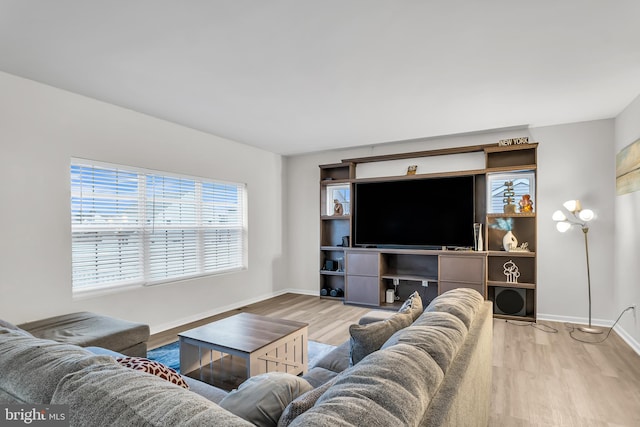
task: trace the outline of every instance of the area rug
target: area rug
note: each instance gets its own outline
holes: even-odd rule
[[[179,372],[180,365],[179,356],[179,342],[177,341],[148,351],[147,356],[148,359],[154,360],[172,368]],[[309,340],[308,343],[308,366],[310,370],[322,357],[335,348],[334,346]]]

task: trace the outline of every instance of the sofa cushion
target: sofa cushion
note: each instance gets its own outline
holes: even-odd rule
[[[189,386],[178,372],[173,369],[158,362],[150,360],[146,358],[138,357],[117,357],[116,361],[123,366],[136,370],[151,374],[187,389],[189,388]]]
[[[18,325],[37,337],[82,346],[95,346],[102,347],[123,353],[130,356],[146,356],[146,344],[142,347],[137,346],[148,341],[150,331],[148,325],[114,318],[89,312],[77,312]],[[140,348],[141,354],[126,352],[132,348]]]
[[[416,291],[410,295],[408,299],[406,300],[398,311],[402,313],[403,312],[408,312],[411,314],[414,321],[421,315],[423,311],[423,307],[422,300],[418,292]]]
[[[0,328],[4,328],[15,331],[20,332],[26,335],[31,335],[30,333],[9,322],[2,319],[0,319]]]
[[[318,387],[306,392],[292,401],[284,410],[277,424],[278,427],[286,427],[297,417],[312,407],[316,402],[335,382],[337,378],[335,376],[334,378]]]
[[[282,372],[272,372],[255,376],[248,379],[218,403],[221,407],[258,426],[276,426],[285,408],[295,399],[314,388],[307,381],[300,377]]]
[[[69,404],[70,425],[88,427],[117,426],[201,426],[205,425],[242,426],[252,425],[201,396],[152,375],[122,367],[114,362],[114,365],[94,368],[87,368],[65,376],[55,390],[51,404]]]
[[[351,336],[350,341],[351,348],[350,355],[350,364],[354,365],[373,352],[379,350],[382,345],[397,331],[410,325],[413,321],[411,313],[397,313],[388,319],[364,325],[350,325],[349,331]]]
[[[413,346],[405,344],[397,344],[382,350],[375,352],[338,376],[335,382],[318,400],[314,406],[293,420],[290,426],[369,426],[418,426],[424,413],[442,381],[444,374],[437,364],[428,354]]]
[[[335,372],[341,372],[349,367],[349,360],[351,348],[350,341],[346,341],[342,344],[335,348],[318,360],[313,368],[323,368]]]
[[[386,341],[381,348],[381,350],[399,343],[404,343],[412,345],[420,349],[430,355],[439,366],[445,374],[462,344],[467,333],[454,329],[435,326],[410,326],[397,332]]]
[[[425,310],[427,312],[448,312],[459,318],[465,325],[468,331],[469,327],[484,300],[481,294],[474,289],[466,288],[458,288],[446,292],[434,299]]]
[[[338,374],[338,372],[333,371],[323,368],[316,366],[308,371],[308,372],[301,377],[307,380],[312,387],[318,387],[335,378]],[[348,362],[348,354],[345,358]]]
[[[16,401],[34,404],[48,404],[59,381],[66,375],[77,371],[89,366],[116,365],[114,359],[108,356],[97,356],[77,346],[41,339],[26,335],[18,331],[0,328],[0,389],[5,393],[12,396]]]

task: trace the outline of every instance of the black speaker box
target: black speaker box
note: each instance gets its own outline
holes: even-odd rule
[[[526,317],[526,290],[518,288],[509,288],[495,287],[494,304],[494,313],[498,314],[518,316]]]

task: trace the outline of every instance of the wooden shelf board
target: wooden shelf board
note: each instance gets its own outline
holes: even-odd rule
[[[477,169],[473,170],[467,170],[447,172],[430,173],[410,175],[400,175],[365,178],[358,178],[353,180],[354,183],[383,182],[420,179],[436,177],[462,176],[475,175],[480,175],[484,174],[485,169]]]
[[[533,258],[536,256],[536,252],[512,251],[509,252],[505,251],[488,251],[488,256],[491,257],[524,257]]]
[[[344,276],[345,272],[343,271],[338,271],[324,270],[320,270],[320,274],[324,275],[337,276]]]
[[[385,310],[396,310],[402,307],[404,301],[396,301],[393,303],[380,302],[380,309]]]
[[[384,279],[391,279],[391,280],[395,279],[413,281],[421,281],[425,280],[431,282],[438,282],[438,277],[428,276],[415,275],[405,274],[383,274],[381,277]]]
[[[511,214],[503,213],[489,213],[487,214],[487,218],[533,218],[537,217],[535,212],[530,212],[532,213],[509,213]]]
[[[321,245],[320,250],[325,251],[343,251],[349,248],[342,246],[322,246]]]
[[[487,281],[487,286],[502,287],[520,288],[525,289],[536,289],[536,284],[528,283],[514,283],[498,281]]]
[[[537,169],[537,166],[534,164],[526,164],[528,165],[507,166],[495,167],[491,167],[484,170],[487,174],[503,172],[507,172],[528,171],[533,171]]]
[[[321,220],[348,220],[352,217],[349,215],[321,215]]]
[[[343,301],[344,299],[344,297],[340,297],[324,296],[320,295],[321,300],[322,299],[335,300]]]
[[[520,316],[506,315],[495,313],[493,315],[494,318],[507,320],[520,321],[531,322],[535,322],[536,320],[534,316]]]
[[[534,149],[538,146],[539,142],[531,142],[524,144],[518,144],[505,146],[495,145],[491,145],[484,147],[484,151],[489,153],[510,151],[521,150]]]
[[[344,184],[348,184],[352,182],[352,179],[346,178],[342,179],[324,179],[320,181],[321,186],[326,186]]]

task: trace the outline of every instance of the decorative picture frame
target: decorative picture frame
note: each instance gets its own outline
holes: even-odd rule
[[[535,173],[527,171],[523,172],[501,173],[487,174],[487,213],[505,214],[531,213],[535,212]]]
[[[633,143],[622,149],[616,156],[616,192],[618,196],[638,191],[640,191],[640,138]]]
[[[340,184],[338,185],[328,185],[326,188],[326,215],[333,216],[350,215],[350,184]]]

